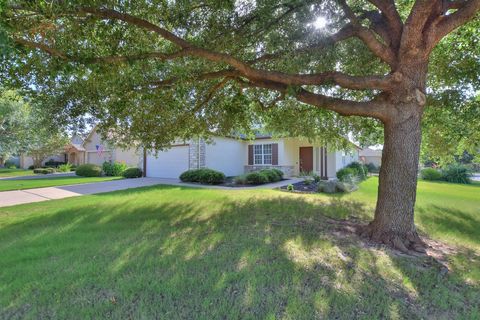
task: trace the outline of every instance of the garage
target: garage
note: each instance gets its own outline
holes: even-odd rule
[[[188,170],[189,166],[189,146],[175,146],[168,150],[158,153],[158,155],[152,154],[147,154],[146,175],[148,177],[173,178],[178,178],[182,172]]]

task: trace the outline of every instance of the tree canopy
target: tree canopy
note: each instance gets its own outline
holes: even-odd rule
[[[141,1],[122,3],[103,1],[50,2],[34,1],[9,6],[8,0],[2,13],[3,28],[9,31],[9,42],[16,47],[3,65],[2,80],[31,89],[44,100],[50,114],[62,125],[77,123],[85,114],[99,121],[104,131],[114,128],[119,138],[144,142],[147,146],[164,145],[179,137],[187,139],[196,134],[228,134],[235,130],[247,133],[261,125],[277,133],[319,137],[334,146],[345,141],[337,138],[353,133],[360,142],[377,142],[382,139],[381,126],[377,120],[355,117],[345,118],[326,108],[312,107],[307,96],[299,99],[297,91],[325,94],[337,99],[350,99],[361,105],[363,101],[373,100],[382,87],[388,86],[389,57],[392,53],[386,49],[393,32],[386,27],[386,20],[406,20],[414,1],[397,1],[398,13],[388,11],[389,0],[382,5],[375,1],[352,1],[349,8],[357,14],[355,20],[349,22],[343,1],[244,1]],[[440,132],[445,136],[450,136],[450,126],[437,126],[439,113],[456,121],[463,120],[463,127],[471,127],[471,120],[460,118],[472,97],[472,88],[478,88],[479,70],[478,19],[473,19],[468,26],[442,40],[432,54],[428,86],[439,93],[432,97],[426,112],[426,144],[433,145]],[[244,68],[250,73],[263,72],[283,86],[281,93],[254,85],[243,77]],[[448,112],[453,101],[441,98],[453,90],[458,93],[455,102],[457,112]],[[327,22],[325,28],[317,29],[313,21],[322,16]],[[456,11],[461,1],[450,1],[444,11]],[[469,145],[468,132],[464,132],[463,139]],[[309,74],[308,77],[295,78],[295,74]],[[377,5],[386,11],[378,14]]]

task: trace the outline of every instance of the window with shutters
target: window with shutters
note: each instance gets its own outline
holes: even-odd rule
[[[257,165],[265,165],[272,164],[272,144],[257,144],[259,145],[254,145],[254,164]]]

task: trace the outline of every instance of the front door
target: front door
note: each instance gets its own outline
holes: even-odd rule
[[[300,147],[299,150],[299,171],[302,172],[312,172],[313,170],[313,147]]]

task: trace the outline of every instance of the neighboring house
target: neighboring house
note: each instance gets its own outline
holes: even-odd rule
[[[212,143],[207,143],[202,140],[192,140],[186,143],[176,143],[168,149],[157,153],[148,151],[144,164],[147,177],[178,178],[181,173],[189,169],[204,168],[211,168],[222,172],[227,176],[234,176],[265,168],[277,168],[283,171],[286,177],[298,175],[302,172],[315,172],[323,178],[334,178],[337,171],[354,161],[358,161],[358,148],[351,152],[333,151],[327,151],[326,148],[316,143],[312,143],[300,138],[283,138],[275,139],[269,136],[258,136],[254,141],[249,140],[225,137],[212,137]]]
[[[121,162],[134,167],[141,167],[141,158],[138,152],[134,148],[125,150],[109,145],[107,142],[103,141],[95,126],[84,140],[78,136],[73,136],[69,144],[65,148],[65,152],[61,154],[49,157],[44,160],[43,164],[52,159],[55,161],[66,162],[77,166],[82,164],[89,163],[101,165],[106,161],[114,161]],[[33,164],[33,160],[30,157],[22,155],[20,163],[22,168],[27,168]]]
[[[368,164],[371,163],[378,167],[381,165],[382,154],[382,150],[376,150],[369,148],[365,148],[359,151],[359,155],[360,161],[364,163],[364,164]]]

